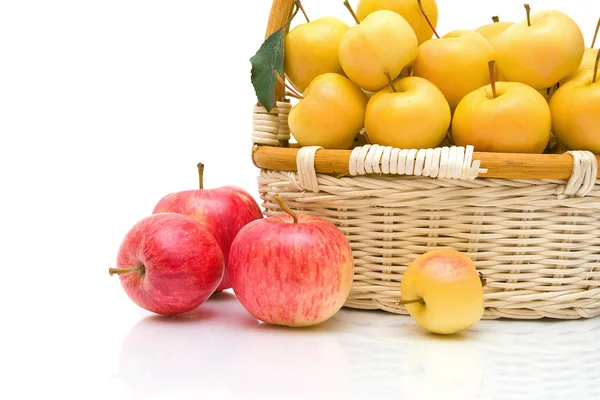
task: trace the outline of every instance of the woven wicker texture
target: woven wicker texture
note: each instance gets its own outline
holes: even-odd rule
[[[477,177],[482,171],[479,161],[472,159],[472,146],[419,150],[403,150],[373,145],[354,148],[350,157],[349,178],[315,173],[314,158],[320,147],[304,147],[297,154],[297,173],[261,169],[258,184],[265,214],[269,216],[282,213],[272,197],[277,192],[293,210],[323,217],[334,223],[347,237],[352,247],[355,261],[355,279],[346,306],[361,309],[377,309],[407,315],[406,307],[394,304],[401,297],[400,284],[404,271],[416,257],[434,248],[449,247],[464,252],[474,260],[477,269],[486,277],[484,318],[536,319],[545,317],[560,319],[590,318],[600,315],[600,190],[596,179],[597,163],[593,153],[573,151],[573,172],[570,180],[512,179],[482,179]],[[287,119],[289,103],[278,103],[269,115],[263,107],[255,106],[253,144],[280,146],[279,132],[288,132]]]
[[[297,174],[263,170],[260,174],[259,187],[266,215],[275,215],[281,212],[271,197],[278,192],[292,209],[330,219],[347,236],[355,258],[355,281],[346,306],[365,309],[378,309],[405,314],[405,308],[394,303],[400,296],[400,281],[407,266],[419,255],[438,247],[452,247],[469,255],[487,280],[485,294],[486,308],[485,318],[505,317],[522,319],[548,317],[563,319],[600,316],[600,216],[597,211],[600,206],[600,190],[593,190],[587,197],[558,199],[557,195],[563,191],[564,182],[548,181],[484,180],[463,181],[405,177],[361,177],[337,178],[325,175],[318,175],[320,192],[306,192],[298,183]]]

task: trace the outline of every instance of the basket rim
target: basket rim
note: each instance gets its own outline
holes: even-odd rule
[[[478,178],[519,179],[550,179],[565,180],[571,177],[573,170],[573,158],[569,153],[557,154],[498,153],[492,152],[473,152],[473,160],[481,160],[481,168],[488,169],[480,174]],[[290,172],[297,172],[297,156],[301,147],[290,143],[290,147],[280,147],[265,145],[255,145],[252,156],[255,166],[261,169],[276,170]],[[340,175],[349,175],[349,162],[352,150],[321,149],[316,152],[314,165],[316,173]],[[600,154],[595,154],[596,159],[600,166]],[[600,179],[600,169],[596,177]]]

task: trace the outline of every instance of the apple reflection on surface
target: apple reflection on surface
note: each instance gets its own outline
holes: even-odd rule
[[[146,400],[171,398],[182,400],[202,398],[206,400],[228,398],[227,393],[231,392],[231,365],[236,363],[236,354],[240,351],[237,340],[233,338],[235,331],[243,332],[250,327],[258,325],[258,321],[248,315],[239,305],[234,295],[225,291],[212,297],[200,307],[183,315],[169,318],[151,315],[139,321],[124,338],[119,359],[119,377],[124,389],[132,399],[142,399]]]
[[[483,372],[483,356],[480,349],[473,345],[479,338],[477,332],[470,331],[450,336],[442,336],[431,334],[416,325],[410,316],[389,314],[377,311],[344,310],[339,315],[340,323],[346,325],[345,333],[342,337],[342,343],[351,355],[352,398],[361,399],[367,398],[380,399],[390,398],[407,400],[418,399],[470,400],[481,399]]]
[[[250,399],[270,400],[347,399],[351,398],[349,376],[351,365],[345,349],[339,341],[339,336],[334,333],[335,318],[318,326],[305,328],[293,328],[273,326],[263,323],[250,330],[239,338],[235,364],[232,370],[232,374],[235,384],[232,399]]]
[[[371,398],[426,399],[495,400],[600,399],[600,318],[565,321],[515,321],[511,320],[481,321],[474,327],[457,335],[441,336],[430,334],[418,327],[410,317],[379,312],[350,310],[345,309],[336,316],[337,325],[345,331],[340,341],[349,354],[352,393],[355,399]]]

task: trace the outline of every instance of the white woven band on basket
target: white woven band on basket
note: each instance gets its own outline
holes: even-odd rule
[[[274,146],[278,146],[280,142],[278,138],[280,122],[279,115],[279,111],[276,107],[271,109],[270,113],[262,106],[258,105],[254,107],[253,114],[253,127],[252,142],[255,144]]]
[[[315,157],[318,150],[323,148],[319,146],[307,146],[299,149],[296,159],[298,174],[298,184],[305,190],[309,190],[315,192],[319,192],[319,187],[317,174],[315,168]]]
[[[480,174],[488,171],[480,168],[481,162],[473,159],[473,146],[460,147],[456,146],[427,149],[401,149],[376,145],[367,145],[353,149],[350,159],[349,170],[351,176],[370,174],[390,174],[420,176],[444,179],[475,179]]]
[[[377,145],[365,145],[354,149],[351,154],[349,164],[349,172],[350,176],[370,174],[387,174],[421,176],[444,179],[476,179],[480,173],[488,172],[486,169],[481,169],[479,160],[473,160],[473,146],[461,147],[446,147],[431,149],[415,150],[417,149],[403,150],[396,148]],[[316,153],[323,148],[316,146],[307,146],[299,149],[297,156],[298,184],[305,190],[319,192],[319,186],[318,179],[314,164]]]
[[[289,114],[292,108],[291,102],[287,102],[281,101],[276,103],[276,106],[278,110],[279,121],[280,123],[278,133],[278,138],[280,142],[289,141],[291,136],[288,121]]]
[[[595,155],[591,152],[587,151],[570,151],[568,152],[573,158],[573,169],[569,180],[564,187],[562,193],[559,193],[559,198],[563,198],[568,196],[583,197],[589,194],[594,189],[598,170],[597,160]]]
[[[268,112],[262,105],[256,105],[253,110],[253,127],[252,142],[259,145],[278,146],[283,142],[290,140],[290,132],[288,122],[288,117],[292,107],[289,102],[280,101]]]
[[[479,174],[487,172],[486,168],[481,168],[481,160],[473,160],[474,147],[469,145],[465,147],[455,146],[430,149],[401,149],[376,145],[365,145],[354,149],[351,154],[349,164],[349,176],[354,176],[370,174],[385,174],[419,176],[441,179],[451,179],[472,180],[477,178]],[[558,190],[557,197],[563,198],[571,196],[578,197],[583,197],[587,195],[594,189],[598,170],[597,160],[594,154],[588,151],[572,151],[568,152],[573,158],[573,169],[570,179]],[[315,154],[323,147],[315,146],[307,146],[299,149],[297,156],[298,184],[305,190],[319,192],[319,182],[315,167]]]

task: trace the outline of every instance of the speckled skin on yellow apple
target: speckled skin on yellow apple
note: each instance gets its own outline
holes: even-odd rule
[[[560,141],[572,150],[586,150],[596,153],[600,153],[600,70],[599,68],[596,82],[592,84],[593,70],[583,71],[559,88],[554,94],[550,102],[550,107],[553,119],[553,132]]]
[[[301,146],[321,146],[327,149],[348,149],[353,145],[354,139],[358,133],[364,126],[365,112],[368,98],[366,94],[346,77],[342,75],[333,73],[327,73],[315,78],[304,93],[304,98],[295,105],[290,112],[288,121],[291,132],[294,137]]]
[[[524,84],[513,82],[496,82],[497,97],[493,99],[491,85],[487,85],[467,95],[460,103],[455,111],[452,124],[452,137],[455,144],[460,146],[473,145],[476,151],[489,152],[520,153],[542,153],[547,146],[550,139],[551,125],[551,116],[549,106],[545,98],[536,90]]]
[[[452,249],[437,249],[422,255],[410,264],[403,276],[401,284],[402,300],[422,299],[422,302],[406,305],[407,310],[416,322],[423,328],[433,333],[442,334],[453,334],[470,328],[480,321],[484,312],[484,292],[480,277],[473,262],[467,255]]]
[[[413,75],[424,78],[435,84],[445,96],[451,108],[454,109],[465,95],[489,83],[489,75],[488,62],[493,59],[493,50],[487,40],[480,34],[474,31],[455,30],[438,39],[433,39],[424,43],[419,46],[414,66]]]
[[[451,113],[449,105],[441,91],[432,83],[422,78],[416,77],[407,77],[394,81],[396,92],[390,86],[375,94],[368,103],[365,120],[365,128],[372,143],[406,149],[435,148],[444,140],[450,126],[451,118]]]
[[[285,46],[284,71],[297,90],[304,92],[312,80],[322,74],[331,72],[343,74],[338,55],[340,41],[343,36],[350,28],[346,23],[336,18],[325,17],[295,27],[286,35]]]
[[[359,24],[351,28],[344,36],[341,41],[339,51],[339,59],[345,74],[357,85],[365,90],[375,92],[386,86],[388,82],[384,72],[388,71],[393,79],[397,78],[405,67],[413,63],[416,56],[418,43],[417,38],[412,28],[406,20],[398,14],[391,11],[383,10],[374,12],[368,16]]]
[[[584,55],[584,38],[580,28],[568,15],[556,10],[544,10],[531,15],[531,27],[526,20],[521,21],[506,29],[497,39],[494,45],[497,65],[504,78],[508,81],[520,82],[529,85],[538,90],[554,86],[559,81],[573,73],[578,69]]]
[[[416,34],[419,44],[420,44],[432,38],[433,32],[427,23],[418,5],[417,0],[360,0],[357,7],[356,13],[359,20],[363,20],[372,13],[379,10],[386,10],[393,11],[401,15],[411,26]],[[433,26],[437,28],[438,16],[438,8],[435,0],[423,0],[422,4],[425,11]]]

